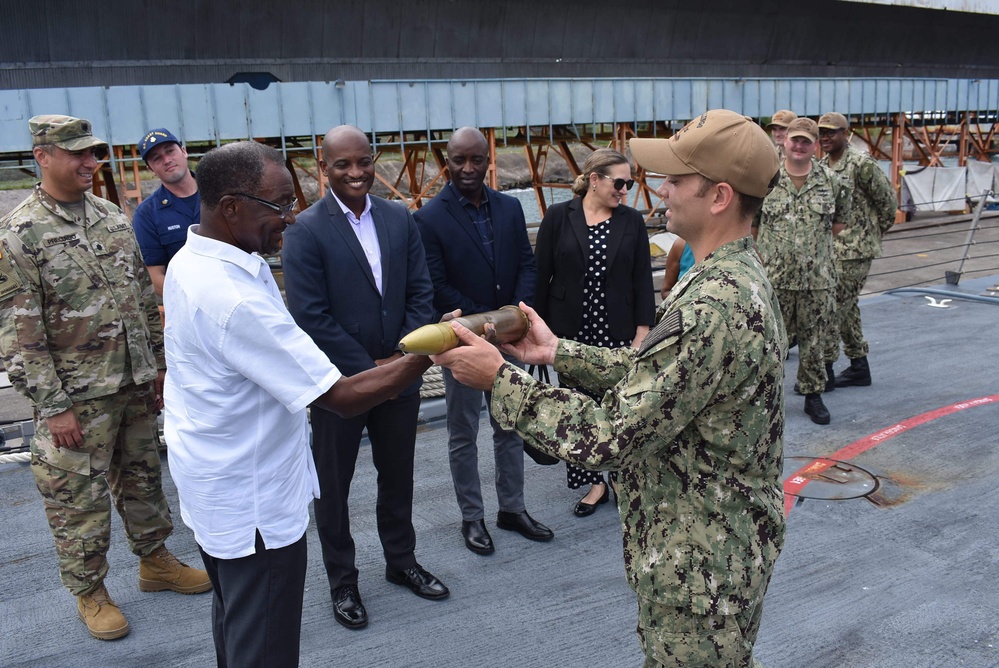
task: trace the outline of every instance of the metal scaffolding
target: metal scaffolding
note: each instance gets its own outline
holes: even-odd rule
[[[125,186],[124,199],[141,199],[139,161],[134,145],[149,128],[166,126],[187,144],[207,148],[227,141],[252,138],[275,145],[300,172],[313,175],[321,189],[326,183],[316,164],[323,133],[338,124],[353,124],[369,134],[377,156],[400,154],[403,167],[397,179],[379,178],[389,191],[415,209],[441,185],[444,163],[442,151],[452,130],[471,125],[484,130],[492,149],[490,183],[496,185],[496,148],[510,146],[523,147],[540,210],[546,209],[542,188],[568,187],[545,177],[549,159],[564,161],[572,175],[580,171],[569,145],[625,147],[629,136],[666,136],[705,109],[725,107],[765,122],[777,109],[790,108],[800,115],[815,117],[833,109],[849,117],[855,134],[867,143],[876,157],[892,160],[891,176],[897,189],[902,162],[911,159],[927,165],[941,164],[948,150],[961,165],[969,159],[988,160],[996,151],[996,122],[999,115],[999,80],[963,79],[840,78],[821,79],[769,78],[601,79],[499,79],[354,81],[273,83],[260,91],[246,83],[5,90],[0,97],[0,158],[22,168],[29,162],[31,145],[26,119],[40,113],[63,113],[91,119],[95,132],[113,145],[109,168]],[[645,209],[654,209],[657,199],[639,170],[640,193]]]

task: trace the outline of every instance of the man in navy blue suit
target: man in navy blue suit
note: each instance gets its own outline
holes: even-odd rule
[[[322,198],[297,217],[298,223],[286,231],[282,254],[287,300],[293,317],[345,376],[391,362],[402,354],[395,349],[399,340],[413,329],[433,321],[433,290],[420,237],[412,215],[400,204],[369,195],[375,172],[371,148],[364,133],[352,126],[338,126],[324,137],[320,165],[331,185]],[[363,429],[367,428],[377,479],[376,522],[386,561],[386,578],[426,599],[443,599],[450,593],[445,585],[417,563],[414,553],[416,540],[412,517],[415,440],[420,400],[418,381],[396,396],[359,416],[346,419],[325,411],[313,411],[313,451],[320,483],[321,498],[315,500],[315,514],[337,622],[350,629],[364,628],[369,620],[359,594],[354,542],[350,533],[347,499]]]
[[[496,309],[506,304],[533,303],[537,271],[521,205],[516,199],[486,187],[483,182],[489,165],[489,147],[484,135],[475,128],[465,127],[454,132],[447,146],[447,168],[451,179],[438,195],[415,214],[426,251],[426,258],[434,288],[434,305],[439,315],[459,308],[465,316]],[[480,554],[492,554],[495,546],[486,528],[477,459],[477,439],[484,392],[460,384],[446,368],[444,373],[451,473],[462,518],[462,532],[467,549]],[[533,519],[526,511],[524,497],[523,440],[512,431],[505,431],[489,416],[493,432],[496,488],[499,508],[497,526],[536,541],[550,541],[554,535],[550,529]],[[490,393],[485,393],[487,406]]]

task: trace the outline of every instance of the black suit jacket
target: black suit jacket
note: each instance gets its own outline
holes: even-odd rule
[[[588,249],[588,231],[581,199],[577,197],[549,208],[540,226],[536,244],[538,279],[535,308],[557,336],[574,338],[581,328],[583,319],[583,291],[587,267]],[[641,214],[630,207],[620,205],[612,211],[607,253],[606,292],[610,335],[617,340],[630,340],[634,338],[637,326],[654,324],[655,306],[648,234]]]
[[[536,277],[536,266],[527,232],[523,210],[518,200],[483,186],[489,199],[494,238],[494,257],[489,256],[468,214],[460,204],[450,183],[435,197],[414,214],[425,246],[427,262],[434,287],[434,304],[438,316],[458,308],[466,315],[497,309],[502,306],[522,302],[533,305]]]
[[[324,197],[297,216],[297,222],[285,230],[282,261],[289,310],[297,322],[345,375],[352,375],[375,366],[375,359],[389,357],[396,349],[399,340],[415,328],[433,322],[433,289],[427,269],[424,250],[413,216],[400,204],[371,196],[371,209],[381,252],[383,292],[379,294],[368,261],[353,229],[331,193],[327,191]],[[419,390],[420,380],[400,394],[406,395]]]

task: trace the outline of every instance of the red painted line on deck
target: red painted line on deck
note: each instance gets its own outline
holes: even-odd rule
[[[783,488],[785,496],[784,501],[785,516],[789,514],[795,501],[795,495],[811,482],[812,476],[825,470],[834,464],[831,460],[846,461],[890,439],[915,427],[953,413],[980,406],[999,402],[999,394],[959,402],[912,417],[862,438],[821,460],[817,459],[806,465],[785,481]]]

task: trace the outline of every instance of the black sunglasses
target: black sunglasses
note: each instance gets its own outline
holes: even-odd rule
[[[597,173],[600,177],[613,180],[613,186],[614,190],[620,190],[624,188],[629,191],[633,188],[635,181],[632,179],[615,178],[608,175]]]

